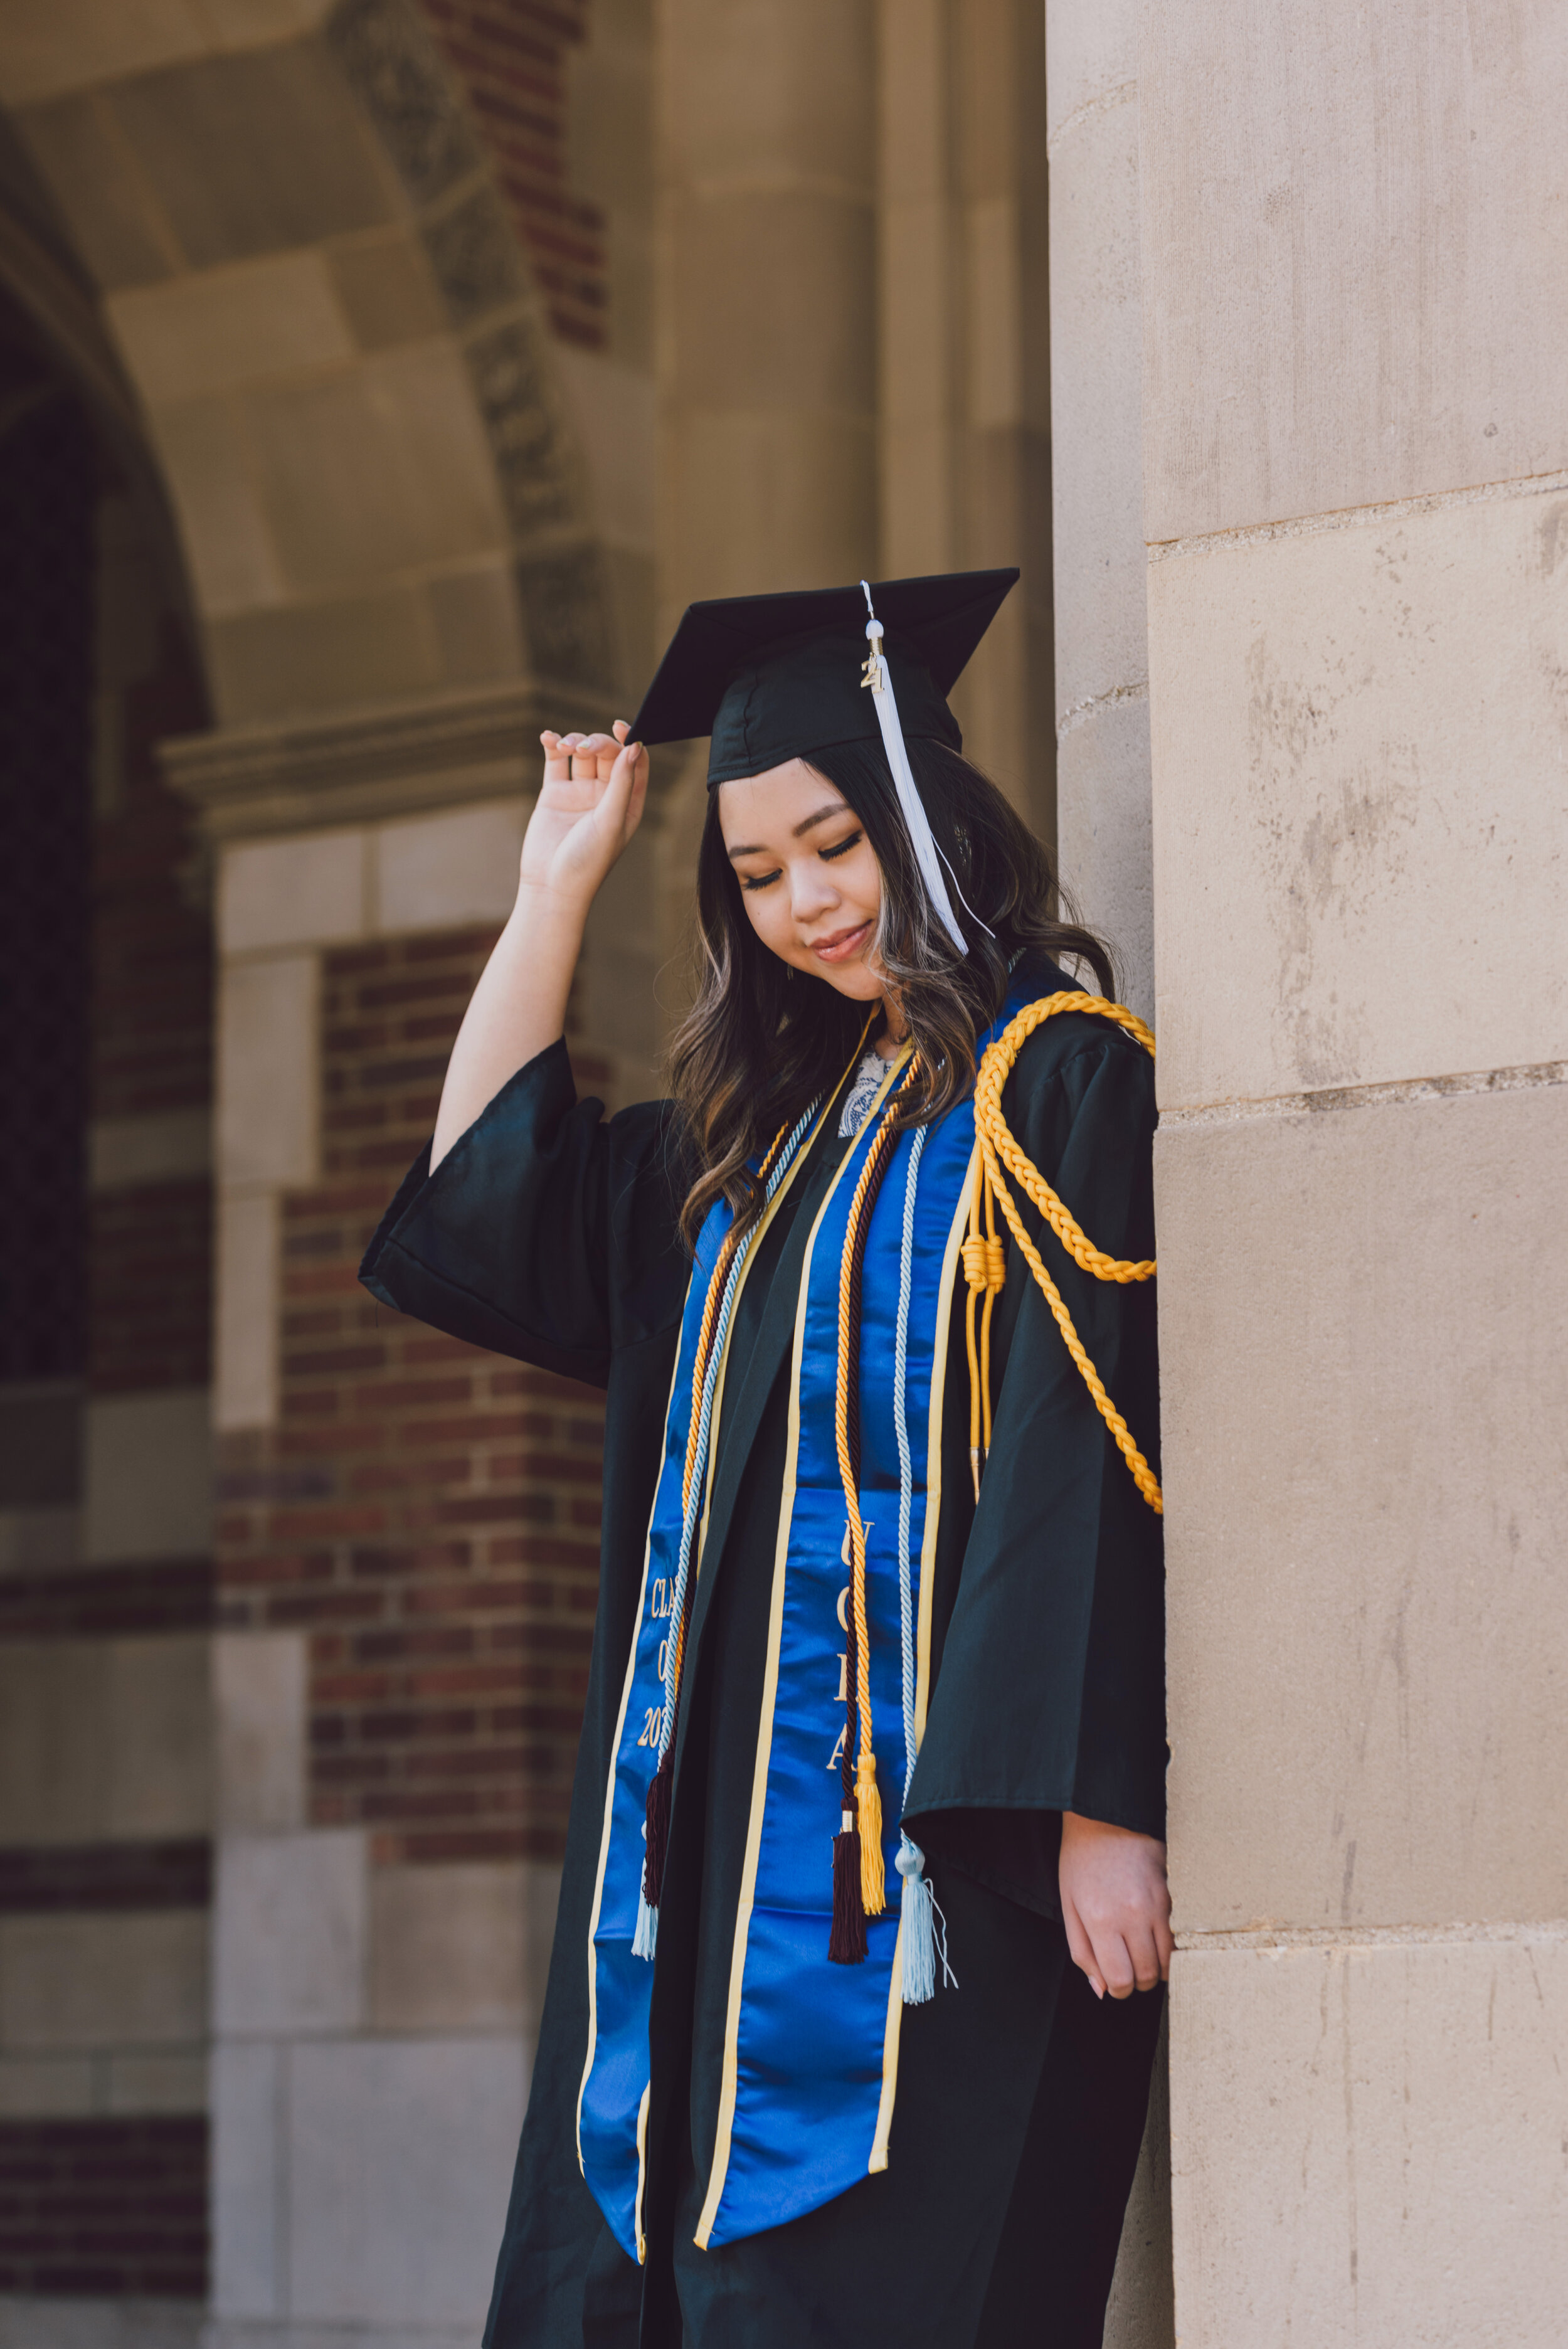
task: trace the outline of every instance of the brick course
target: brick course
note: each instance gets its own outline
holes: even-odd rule
[[[404,1170],[429,1133],[451,1040],[495,934],[466,930],[327,953],[323,968],[323,1182],[285,1200],[280,1426],[273,1433],[229,1439],[224,1448],[219,1525],[221,1607],[226,1622],[304,1626],[311,1633],[311,1816],[317,1825],[370,1824],[381,1861],[560,1856],[585,1685],[596,1594],[603,1413],[598,1392],[469,1347],[381,1309],[356,1283],[358,1258]],[[603,1082],[603,1066],[575,1048],[579,1081]]]
[[[202,2116],[161,2116],[128,2119],[0,2120],[0,2292],[109,2298],[127,2296],[201,2300],[208,2284],[207,2166],[208,2127]]]
[[[557,335],[582,347],[600,348],[605,341],[608,288],[603,212],[573,193],[570,185],[567,52],[586,38],[589,0],[423,0],[425,12],[469,98],[478,127],[495,158],[498,177]]]

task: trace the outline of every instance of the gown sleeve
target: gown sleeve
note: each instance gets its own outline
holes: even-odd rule
[[[1139,1493],[1021,1254],[1008,1239],[1006,1280],[993,1335],[994,1436],[946,1628],[908,1809],[912,1816],[947,1814],[966,1843],[998,1813],[1058,1814],[1064,1809],[1155,1836],[1164,1835],[1165,1733],[1161,1521]],[[1143,1050],[1089,1015],[1069,1014],[1039,1029],[1025,1046],[1002,1102],[1018,1143],[1099,1248],[1119,1259],[1153,1257],[1151,1141],[1156,1120],[1152,1064]],[[1014,1184],[1012,1195],[1112,1400],[1158,1475],[1158,1389],[1154,1283],[1104,1283],[1079,1268]],[[962,1380],[948,1407],[967,1413]]]
[[[577,1099],[564,1040],[549,1047],[513,1076],[431,1174],[428,1146],[410,1169],[370,1243],[360,1277],[379,1300],[455,1337],[593,1385],[606,1386],[614,1354],[665,1331],[679,1319],[689,1268],[677,1231],[683,1170],[669,1103],[645,1103],[606,1119],[600,1101]]]

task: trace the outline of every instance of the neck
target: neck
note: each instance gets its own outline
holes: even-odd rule
[[[908,1030],[901,1009],[894,999],[888,997],[882,1000],[882,1025],[873,1040],[875,1049],[885,1058],[891,1058],[907,1039]]]

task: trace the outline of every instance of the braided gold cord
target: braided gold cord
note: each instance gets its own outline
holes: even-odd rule
[[[1002,1114],[999,1096],[1025,1040],[1044,1020],[1060,1012],[1080,1010],[1116,1020],[1153,1057],[1156,1043],[1146,1025],[1126,1008],[1077,990],[1044,999],[1026,1007],[985,1051],[975,1083],[975,1115],[987,1208],[994,1197],[1060,1330],[1071,1357],[1147,1503],[1158,1514],[1164,1513],[1161,1486],[1109,1394],[1078,1334],[1068,1309],[1025,1227],[1000,1169],[1005,1164],[1077,1263],[1098,1278],[1124,1284],[1151,1278],[1157,1260],[1118,1260],[1094,1247],[1057,1195],[1019,1148]],[[984,1286],[987,1320],[993,1299],[990,1250],[1000,1244],[978,1238],[978,1176],[964,1262],[970,1283],[969,1327],[972,1333],[975,1295]],[[985,1449],[989,1444],[989,1361],[977,1366],[970,1335],[971,1380],[978,1376],[985,1407]],[[972,1461],[977,1461],[978,1416],[972,1399]]]
[[[1153,1057],[1156,1040],[1144,1023],[1124,1007],[1079,990],[1049,997],[1025,1007],[985,1052],[977,1076],[975,1101],[976,1128],[993,1144],[993,1157],[986,1173],[995,1186],[994,1160],[999,1157],[1076,1261],[1098,1278],[1123,1283],[1144,1280],[1155,1275],[1156,1260],[1130,1261],[1112,1258],[1093,1246],[1063,1203],[1021,1150],[1006,1124],[1000,1107],[1001,1092],[1025,1041],[1046,1019],[1060,1012],[1081,1010],[1115,1019]]]

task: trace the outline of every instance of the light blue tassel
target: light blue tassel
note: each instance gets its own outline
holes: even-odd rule
[[[924,1856],[903,1830],[895,1865],[903,1880],[901,1900],[901,1932],[903,2001],[908,2004],[925,2003],[934,1996],[938,1962],[944,1988],[959,1987],[949,1962],[945,1920],[929,1881],[924,1875]]]
[[[930,2002],[935,1991],[935,1952],[932,1892],[923,1874],[923,1853],[903,1833],[895,1864],[903,1880],[901,1901],[902,1930],[903,2002],[912,2005]]]
[[[644,1894],[640,1890],[637,1920],[633,1944],[633,1953],[651,1962],[655,1958],[658,1920],[658,1911],[650,1907]]]

